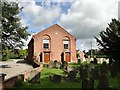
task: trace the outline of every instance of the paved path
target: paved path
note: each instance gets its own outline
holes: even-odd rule
[[[0,66],[0,73],[4,73],[8,75],[5,76],[5,79],[7,79],[18,74],[20,74],[26,71],[32,70],[34,68],[32,66],[25,63],[17,63],[17,61],[5,62],[7,61],[3,62],[4,61],[0,62],[0,65],[7,65],[9,66],[5,68],[1,68]]]

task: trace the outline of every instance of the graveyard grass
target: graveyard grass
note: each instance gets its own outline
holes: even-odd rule
[[[30,83],[22,82],[22,87],[21,85],[22,89],[21,87],[20,90],[27,88],[33,89],[36,88],[81,88],[82,83],[79,77],[79,76],[78,74],[76,80],[72,82],[66,81],[63,79],[62,80],[60,83],[56,83],[51,81],[49,77],[49,75],[57,74],[62,76],[66,76],[66,75],[63,70],[59,69],[51,68],[44,68],[42,72],[41,73],[40,81],[42,82],[36,84]],[[118,76],[114,78],[111,78],[110,76],[110,72],[108,75],[109,85],[113,88],[120,88],[119,84],[120,82],[120,73]],[[98,80],[96,80],[94,84],[94,88],[97,88],[98,84]],[[71,64],[73,65],[69,64],[72,66],[76,67],[76,64]]]
[[[58,74],[59,75],[66,76],[66,75],[63,70],[59,69],[51,68],[44,68],[44,69],[41,73],[41,78],[40,76],[41,82],[37,84],[25,83],[25,81],[22,87],[25,88],[81,88],[81,83],[79,79],[78,81],[79,77],[76,78],[76,81],[71,82],[65,81],[63,78],[62,81],[60,83],[52,82],[49,77],[49,75]]]

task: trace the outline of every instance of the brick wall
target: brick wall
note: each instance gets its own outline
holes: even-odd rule
[[[43,58],[42,59],[44,64],[44,52],[45,50],[43,48],[43,44],[42,39],[43,41],[43,36],[46,35],[50,37],[50,50],[47,51],[50,51],[50,60],[54,61],[55,60],[59,61],[60,63],[61,61],[61,53],[63,52],[67,52],[64,50],[63,39],[66,37],[68,37],[70,41],[68,42],[70,42],[69,45],[69,50],[68,50],[70,53],[70,61],[72,62],[76,62],[76,38],[67,32],[61,27],[58,25],[56,24],[52,26],[51,27],[46,29],[41,32],[38,33],[33,36],[34,38],[34,55],[35,55],[37,60],[38,60],[39,63],[40,61],[40,54],[42,51],[42,56]],[[27,49],[30,49],[30,46],[28,46],[29,48]]]

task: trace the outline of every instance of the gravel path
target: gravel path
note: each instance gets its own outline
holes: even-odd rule
[[[15,75],[20,74],[26,71],[32,70],[33,68],[33,67],[25,63],[17,63],[17,61],[8,62],[4,61],[6,62],[0,62],[0,65],[7,65],[9,66],[5,68],[1,68],[0,66],[0,73],[4,73],[8,75],[5,76],[5,79],[7,79],[13,76],[17,76]]]

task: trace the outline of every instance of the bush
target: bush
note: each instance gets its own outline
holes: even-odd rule
[[[14,86],[16,87],[20,87],[23,86],[23,81],[20,79],[16,81]]]

